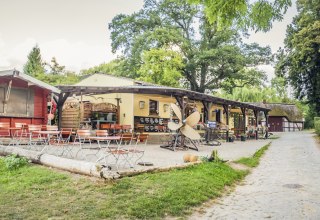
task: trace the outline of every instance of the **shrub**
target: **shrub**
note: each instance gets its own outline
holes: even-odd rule
[[[315,119],[315,125],[314,123],[315,127],[315,130],[316,134],[320,136],[320,120],[316,121]]]
[[[28,164],[28,162],[27,158],[23,157],[19,157],[19,156],[15,154],[11,154],[13,155],[8,156],[3,159],[5,165],[8,170],[15,170]]]

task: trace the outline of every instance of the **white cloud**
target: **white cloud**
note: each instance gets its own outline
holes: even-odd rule
[[[115,56],[105,47],[95,46],[91,46],[86,43],[81,41],[73,42],[68,41],[64,39],[59,39],[55,40],[43,42],[38,43],[41,51],[42,59],[47,62],[50,62],[51,58],[55,57],[60,65],[65,65],[67,70],[72,70],[77,72],[82,69],[92,67],[115,58]],[[1,38],[0,34],[0,70],[16,68],[17,69],[22,70],[25,63],[27,61],[27,57],[33,47],[37,44],[37,40],[30,38],[26,39],[9,50],[6,46],[5,42]]]

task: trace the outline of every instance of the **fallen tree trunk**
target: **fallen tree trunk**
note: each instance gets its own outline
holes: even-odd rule
[[[35,163],[41,164],[47,166],[56,168],[79,174],[82,174],[107,179],[113,179],[121,177],[117,172],[110,170],[99,165],[95,163],[70,159],[48,154],[39,154],[39,152],[20,148],[11,146],[0,146],[0,155],[4,156],[12,154],[16,154],[16,155],[25,157]]]

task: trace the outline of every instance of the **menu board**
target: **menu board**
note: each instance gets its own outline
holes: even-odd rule
[[[148,117],[146,117],[134,116],[134,124],[136,125],[138,124],[143,125],[145,133],[146,132],[158,132],[158,126],[165,126],[165,128],[170,120],[169,118]],[[180,121],[177,119],[173,119],[174,122],[177,123]]]

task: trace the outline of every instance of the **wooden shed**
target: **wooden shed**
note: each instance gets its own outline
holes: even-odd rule
[[[269,113],[269,131],[274,132],[289,132],[300,131],[303,129],[304,125],[304,120],[302,112],[299,110],[295,104],[277,103],[267,103],[263,102],[265,103],[254,103],[257,105],[271,109]]]
[[[10,122],[10,126],[14,126],[17,122],[21,123],[34,124],[46,124],[48,120],[47,118],[48,112],[48,104],[51,104],[51,94],[59,94],[60,90],[55,87],[47,84],[30,76],[20,72],[16,70],[8,70],[6,71],[0,71],[0,122]]]

